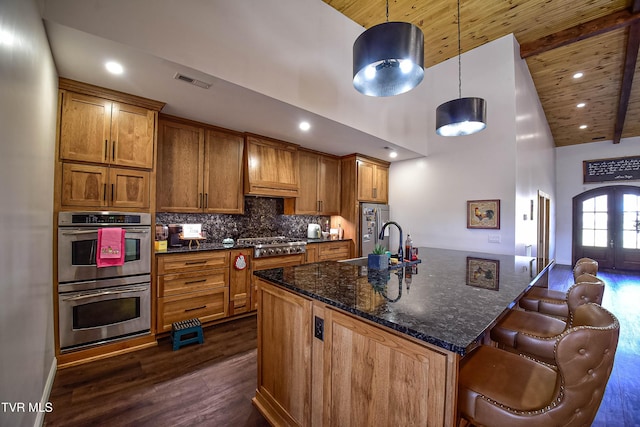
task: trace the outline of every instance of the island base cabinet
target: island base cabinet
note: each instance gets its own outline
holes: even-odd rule
[[[446,402],[456,397],[456,387],[448,385],[450,371],[448,355],[422,346],[352,317],[331,309],[325,309],[324,328],[324,352],[323,425],[347,427],[362,426],[406,426],[410,425],[433,426],[455,425],[455,400]]]
[[[281,289],[259,279],[257,283],[258,310],[258,381],[256,395],[253,402],[271,425],[304,426],[310,425],[311,385],[311,347],[312,343],[311,322],[312,304],[310,300]]]
[[[317,301],[311,301],[299,295],[262,280],[258,279],[258,386],[254,403],[272,425],[337,426],[341,427],[372,426],[455,426],[456,419],[458,355],[428,344],[419,343],[376,325],[356,318]]]

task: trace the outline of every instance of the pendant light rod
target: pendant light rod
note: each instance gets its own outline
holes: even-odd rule
[[[458,71],[459,83],[458,87],[459,91],[459,98],[462,98],[461,93],[462,84],[461,67],[461,36],[460,13],[460,0],[457,0],[457,25],[458,47]]]

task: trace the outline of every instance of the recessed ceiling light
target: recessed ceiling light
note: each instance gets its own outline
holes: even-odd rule
[[[299,128],[303,131],[308,131],[310,128],[311,127],[309,122],[305,121],[303,121],[299,123]]]
[[[118,63],[113,61],[110,61],[105,64],[106,69],[111,73],[114,74],[121,74],[123,73],[123,69],[122,65]]]
[[[579,103],[575,106],[578,108],[582,108],[586,106],[586,104],[584,103]]]
[[[579,78],[583,77],[584,74],[582,72],[578,72],[573,75],[574,80],[575,79],[579,79]]]
[[[391,158],[395,158],[399,155],[398,154],[396,151],[392,151],[389,153],[389,157]]]
[[[586,129],[587,127],[587,125],[582,125],[578,128],[582,129]]]

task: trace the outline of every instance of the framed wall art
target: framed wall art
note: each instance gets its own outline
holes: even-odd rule
[[[477,200],[467,201],[467,228],[472,229],[500,229],[500,200],[496,199],[497,200]]]
[[[466,285],[492,290],[499,290],[499,267],[500,261],[490,259],[467,257],[466,278]]]

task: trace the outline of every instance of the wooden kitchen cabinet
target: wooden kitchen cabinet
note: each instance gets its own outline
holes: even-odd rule
[[[285,199],[285,214],[316,215],[338,215],[340,211],[340,161],[336,157],[307,150],[300,149],[298,156],[300,187],[299,197]]]
[[[173,322],[197,318],[203,323],[224,318],[229,315],[229,251],[207,251],[203,252],[180,254],[165,254],[157,256],[157,320],[156,331],[161,332],[170,331]]]
[[[351,258],[351,240],[344,240],[342,241],[335,241],[324,243],[318,244],[318,251],[317,260],[320,261],[331,261],[329,260],[338,261],[343,260]]]
[[[161,117],[159,127],[157,186],[157,198],[158,211],[194,213],[219,213],[240,214],[244,212],[243,186],[243,163],[244,140],[241,134],[214,128],[209,128],[194,122],[190,122],[174,118]]]
[[[368,160],[357,159],[357,195],[358,201],[363,202],[388,203],[388,166]]]
[[[245,169],[244,191],[245,195],[255,195],[273,197],[295,197],[299,195],[300,186],[298,162],[299,157],[298,146],[290,143],[252,134],[245,134],[245,159],[244,163]]]
[[[153,168],[155,124],[157,112],[144,108],[113,101],[99,97],[66,91],[62,91],[62,105],[60,125],[60,158],[64,161],[79,161],[149,169]]]
[[[119,168],[73,163],[62,163],[62,187],[60,203],[65,207],[99,207],[131,208],[150,209],[150,175],[149,171]]]
[[[295,254],[293,255],[278,256],[254,258],[252,259],[250,275],[252,298],[251,297],[252,310],[256,310],[258,302],[257,295],[257,287],[256,283],[257,279],[252,273],[255,271],[300,265],[305,263],[305,254]]]
[[[455,412],[456,382],[457,356],[431,345],[418,343],[384,327],[361,319],[258,278],[258,293],[260,300],[258,315],[258,385],[253,402],[270,424],[296,426],[321,425],[328,426],[363,425],[419,425],[432,426],[455,425]]]
[[[305,263],[310,263],[317,262],[318,260],[318,253],[320,244],[318,243],[313,243],[309,244],[309,242],[306,246],[305,259]]]
[[[240,250],[230,250],[229,282],[230,280],[229,314],[230,316],[251,311],[254,309],[252,303],[251,280],[250,274],[251,272],[251,249],[242,249]],[[242,260],[238,258],[241,257],[244,261],[244,268],[242,268]]]
[[[305,263],[311,263],[321,261],[338,261],[352,258],[351,253],[351,240],[343,240],[341,241],[330,241],[318,243],[311,243],[306,245],[306,254]]]
[[[312,320],[312,301],[281,289],[259,279],[257,292],[260,308],[258,315],[258,382],[254,403],[272,425],[305,426],[311,425],[311,372]]]

